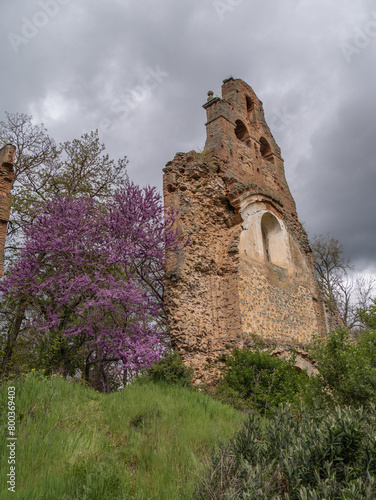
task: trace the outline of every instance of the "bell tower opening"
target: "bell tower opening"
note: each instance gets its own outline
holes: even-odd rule
[[[246,96],[247,111],[249,114],[252,110],[253,112],[254,107],[254,103],[252,99],[248,96]]]
[[[272,152],[271,148],[267,140],[263,137],[261,137],[260,140],[260,150],[262,157],[266,159],[269,162],[274,164],[274,156]]]
[[[249,147],[251,147],[251,143],[248,130],[244,123],[240,120],[236,120],[235,125],[236,123],[235,133],[236,137],[242,142],[246,144]]]
[[[248,131],[246,127],[242,121],[240,120],[238,120],[234,123],[236,123],[236,127],[235,132],[236,136],[240,141],[245,142],[248,136]]]
[[[254,101],[248,96],[246,96],[246,105],[248,118],[251,122],[254,117],[253,118],[254,105]]]

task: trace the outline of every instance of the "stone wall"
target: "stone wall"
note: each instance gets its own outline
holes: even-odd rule
[[[11,204],[11,194],[10,196],[11,189],[14,179],[14,169],[15,147],[11,145],[7,145],[0,150],[0,277],[2,276],[4,268],[4,249],[7,231],[7,225],[9,220]]]
[[[323,334],[329,329],[322,299],[315,280],[310,247],[306,233],[298,219],[295,204],[286,181],[281,153],[265,121],[262,104],[253,91],[245,82],[230,78],[223,83],[221,99],[210,94],[204,107],[207,112],[207,138],[204,153],[178,153],[164,170],[164,192],[165,204],[179,211],[177,226],[183,240],[189,239],[189,244],[175,254],[169,256],[167,266],[165,300],[169,326],[174,345],[181,353],[186,363],[194,367],[196,382],[212,382],[218,375],[218,361],[233,347],[251,346],[256,336],[268,344],[278,346],[278,352],[286,354],[292,347],[302,352],[301,363],[304,359],[304,348],[314,333]]]

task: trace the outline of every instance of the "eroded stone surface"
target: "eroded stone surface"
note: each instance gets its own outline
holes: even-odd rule
[[[210,96],[204,107],[207,112],[207,139],[204,153],[178,153],[164,170],[164,195],[166,204],[180,211],[177,226],[182,239],[189,239],[189,244],[168,259],[167,267],[165,301],[172,341],[187,363],[194,368],[196,381],[213,382],[218,375],[218,369],[224,354],[234,347],[252,346],[254,335],[269,344],[277,344],[282,353],[296,347],[304,353],[304,347],[315,333],[324,334],[329,328],[321,295],[315,280],[311,252],[306,232],[298,220],[295,204],[286,181],[281,153],[265,121],[262,104],[253,91],[245,82],[230,78],[223,83],[221,99]]]
[[[4,250],[7,231],[7,225],[9,220],[11,204],[11,197],[10,193],[14,178],[15,147],[11,145],[7,145],[0,150],[0,277],[2,276],[4,268]]]

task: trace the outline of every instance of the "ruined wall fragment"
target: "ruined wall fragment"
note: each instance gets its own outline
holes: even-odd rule
[[[9,220],[11,205],[11,189],[14,179],[15,147],[9,144],[0,149],[0,277],[2,276],[4,268],[4,250],[7,231],[7,225]]]
[[[306,232],[298,220],[295,204],[286,180],[281,152],[265,120],[262,103],[244,81],[231,78],[223,82],[221,99],[210,94],[205,107],[207,114],[207,138],[204,153],[178,153],[164,170],[164,202],[179,211],[178,228],[182,238],[190,237],[190,243],[167,261],[165,302],[172,341],[187,363],[194,368],[197,381],[212,382],[218,374],[218,362],[231,348],[252,345],[254,335],[269,345],[278,345],[281,352],[287,352],[293,347],[304,352],[304,347],[315,333],[324,334],[328,328],[322,298],[315,279],[311,253]]]

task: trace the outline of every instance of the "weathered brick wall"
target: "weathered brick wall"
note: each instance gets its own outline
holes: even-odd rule
[[[4,249],[7,231],[7,225],[9,220],[11,204],[11,194],[10,196],[11,189],[14,179],[14,166],[15,148],[11,145],[7,145],[0,150],[0,277],[2,276],[4,268]]]
[[[207,362],[214,362],[223,349],[223,343],[235,343],[241,335],[241,325],[238,295],[239,279],[237,268],[239,261],[236,242],[239,234],[239,225],[230,229],[226,223],[233,215],[233,211],[226,200],[226,185],[211,164],[205,163],[199,155],[194,152],[186,154],[177,154],[173,162],[165,166],[164,187],[167,204],[180,210],[178,229],[184,239],[190,238],[189,244],[176,255],[169,259],[166,276],[165,304],[174,345],[182,352],[186,359],[199,373]]]
[[[210,96],[204,107],[207,112],[207,142],[203,153],[178,153],[164,170],[164,191],[165,203],[179,210],[178,229],[183,238],[190,238],[190,243],[178,253],[168,258],[165,300],[169,326],[174,345],[182,354],[187,364],[194,367],[197,381],[212,381],[217,375],[216,362],[228,349],[252,344],[253,334],[269,343],[278,344],[280,352],[286,352],[293,346],[303,351],[314,333],[324,333],[328,327],[321,296],[315,280],[310,247],[306,233],[298,219],[295,204],[286,181],[281,153],[265,121],[262,104],[249,86],[242,81],[230,78],[224,82],[221,99]]]

